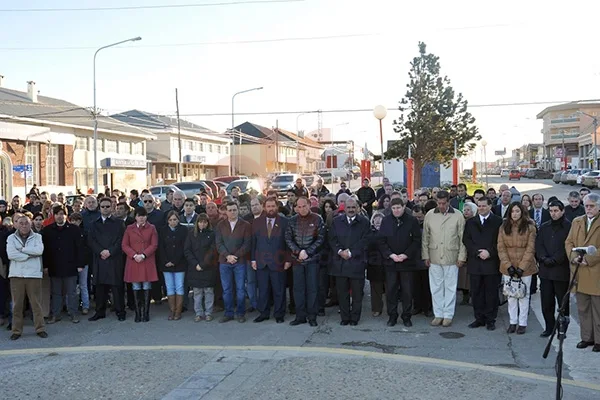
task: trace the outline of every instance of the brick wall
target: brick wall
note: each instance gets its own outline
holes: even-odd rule
[[[60,146],[59,155],[60,153],[60,158],[63,162],[60,170],[61,176],[60,181],[63,186],[74,186],[74,146],[66,145]]]
[[[7,140],[3,140],[3,149],[9,156],[13,165],[13,166],[25,164],[25,143]],[[25,182],[24,178],[22,178],[20,173],[12,172],[13,183],[13,187],[20,187],[24,186]]]

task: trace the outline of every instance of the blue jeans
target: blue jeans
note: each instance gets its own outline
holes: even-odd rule
[[[296,320],[316,320],[318,309],[318,294],[319,282],[318,278],[319,272],[319,263],[314,263],[295,265],[293,267],[293,290],[296,309]]]
[[[90,266],[86,265],[81,272],[78,273],[79,287],[82,306],[83,309],[89,309],[90,307],[89,295],[88,284],[88,272]]]
[[[236,313],[239,317],[245,315],[245,290],[246,268],[246,263],[239,263],[235,264],[220,264],[221,281],[223,289],[223,296],[225,308],[225,316],[230,317],[234,317],[234,307],[233,286],[235,281],[236,296],[237,304]]]
[[[184,295],[184,284],[185,272],[163,272],[167,294],[167,296],[180,295]]]
[[[145,290],[151,290],[152,284],[151,282],[133,282],[132,285],[132,287],[134,291]]]
[[[257,282],[256,271],[251,267],[251,263],[248,263],[246,266],[247,293],[251,307],[257,309]]]

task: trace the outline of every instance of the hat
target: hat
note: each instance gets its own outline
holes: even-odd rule
[[[8,204],[6,200],[0,200],[0,205],[8,206]]]

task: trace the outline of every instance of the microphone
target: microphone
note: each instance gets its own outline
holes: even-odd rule
[[[572,252],[576,252],[580,254],[580,255],[584,255],[586,254],[594,256],[597,252],[597,250],[595,246],[589,246],[587,247],[576,247],[572,249]]]

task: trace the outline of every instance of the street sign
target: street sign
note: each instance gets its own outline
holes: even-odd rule
[[[13,168],[13,172],[20,173],[23,178],[25,177],[25,173],[26,173],[28,178],[32,176],[33,169],[31,164],[27,164],[25,165],[14,165]]]
[[[495,153],[496,156],[504,156],[506,153],[506,148],[502,149],[504,150],[496,150]]]

